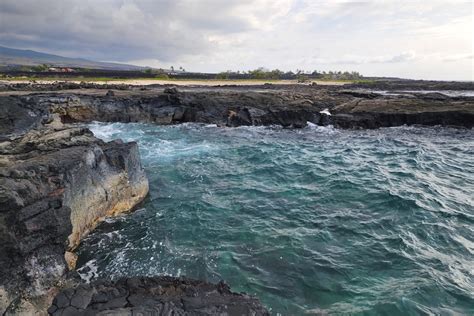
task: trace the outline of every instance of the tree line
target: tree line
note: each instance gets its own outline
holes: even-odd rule
[[[278,69],[270,70],[261,67],[254,70],[244,71],[227,71],[216,74],[216,79],[263,79],[267,80],[290,79],[297,79],[302,82],[306,79],[335,80],[351,80],[362,79],[363,77],[359,72],[351,71],[319,71],[315,70],[311,72],[297,69],[296,72],[290,71],[285,72]]]

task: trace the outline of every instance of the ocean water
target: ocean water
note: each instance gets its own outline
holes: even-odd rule
[[[258,296],[274,315],[341,314],[372,315],[474,315],[474,130],[439,128],[404,127],[362,131],[343,130],[312,126],[298,130],[269,127],[220,128],[212,125],[187,124],[172,126],[115,123],[111,124],[95,123],[89,126],[97,136],[106,140],[118,138],[137,141],[150,183],[150,195],[136,212],[108,220],[83,241],[79,249],[78,271],[84,279],[138,275],[160,275],[187,276],[216,282],[223,279],[236,291],[242,291]]]
[[[377,90],[367,89],[359,89],[362,91],[371,92],[380,94],[385,95],[392,95],[396,96],[400,95],[421,94],[436,93],[451,97],[474,97],[474,91],[472,90],[404,90],[402,89],[398,91]]]

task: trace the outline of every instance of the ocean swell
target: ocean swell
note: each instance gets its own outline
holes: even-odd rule
[[[226,280],[234,290],[255,294],[275,313],[287,314],[322,313],[365,313],[398,315],[426,313],[474,313],[474,271],[474,131],[465,129],[402,127],[359,131],[349,131],[310,125],[304,129],[294,130],[277,127],[254,127],[220,128],[214,125],[190,124],[171,126],[114,123],[110,124],[94,123],[89,126],[96,136],[107,140],[121,138],[126,141],[138,141],[143,161],[150,183],[150,196],[138,212],[106,222],[84,240],[79,250],[79,272],[87,280],[102,276],[117,278],[132,275],[181,275],[213,281]]]

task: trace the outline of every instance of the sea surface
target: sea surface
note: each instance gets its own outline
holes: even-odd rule
[[[96,135],[105,140],[120,139],[138,142],[143,163],[150,182],[150,195],[136,212],[108,220],[83,241],[79,249],[79,272],[84,279],[138,275],[159,275],[186,276],[216,282],[223,279],[236,291],[242,291],[258,296],[274,315],[343,314],[372,315],[474,315],[474,130],[443,128],[398,127],[375,130],[339,130],[328,127],[309,126],[298,130],[269,127],[222,128],[212,125],[187,124],[172,126],[116,123],[112,124],[94,123],[89,126]]]
[[[472,90],[416,90],[403,90],[393,91],[381,90],[363,89],[359,89],[360,91],[367,92],[371,92],[383,95],[387,95],[387,96],[391,95],[396,96],[402,95],[421,94],[426,94],[433,93],[440,94],[451,97],[474,97],[474,91]]]

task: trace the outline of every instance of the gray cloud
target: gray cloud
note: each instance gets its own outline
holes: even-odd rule
[[[472,75],[472,57],[473,23],[471,3],[462,1],[420,0],[353,1],[347,0],[93,0],[0,0],[0,45],[37,50],[72,57],[80,57],[98,60],[130,62],[158,67],[183,66],[189,70],[199,71],[246,70],[261,66],[286,70],[304,69],[335,70],[356,70],[368,75],[378,75],[431,78],[470,79]]]
[[[214,43],[208,39],[211,34],[223,34],[247,31],[253,28],[251,21],[244,16],[239,16],[232,14],[241,5],[243,1],[229,0],[224,7],[215,1],[181,1],[169,0],[153,1],[149,0],[135,1],[76,1],[72,0],[22,1],[21,6],[17,0],[1,0],[0,5],[0,40],[2,44],[23,48],[34,48],[71,55],[84,55],[90,58],[124,60],[151,58],[167,61],[188,54],[205,53],[212,50]]]

